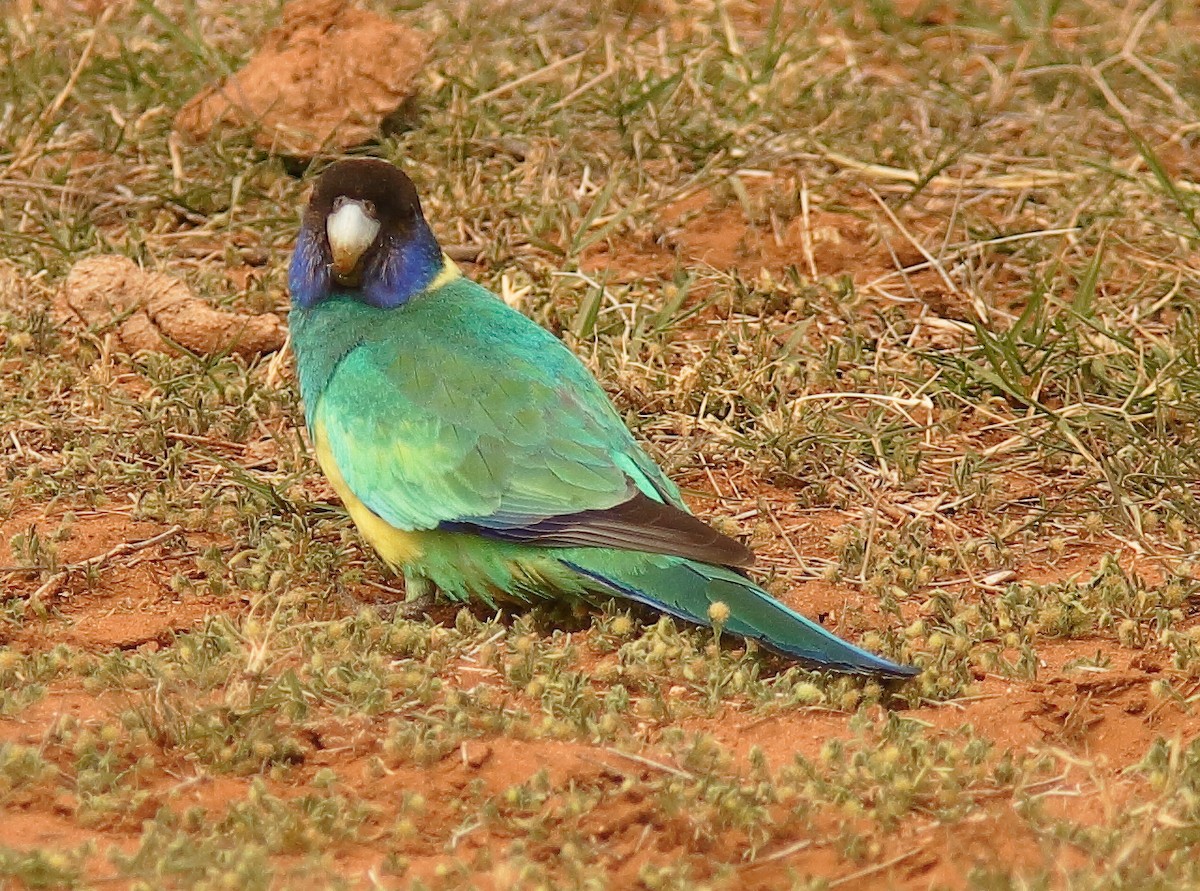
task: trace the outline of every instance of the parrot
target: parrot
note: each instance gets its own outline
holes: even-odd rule
[[[751,640],[809,668],[884,678],[911,678],[918,670],[888,660],[842,640],[768,594],[746,572],[754,557],[750,548],[694,516],[678,489],[638,443],[596,379],[559,338],[462,273],[444,252],[425,218],[414,183],[398,166],[379,159],[355,158],[333,162],[318,176],[304,210],[288,272],[290,336],[307,430],[317,462],[365,540],[404,581],[407,598],[528,606],[540,600],[630,601],[680,620]]]

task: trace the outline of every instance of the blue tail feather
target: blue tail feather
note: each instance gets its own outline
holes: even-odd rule
[[[579,549],[562,563],[615,595],[644,605],[692,623],[710,627],[709,606],[720,601],[730,610],[724,630],[741,637],[754,640],[772,650],[820,668],[854,674],[865,674],[889,678],[906,678],[919,674],[919,669],[894,663],[844,641],[772,597],[764,590],[733,570],[680,558],[624,552],[620,555],[629,566],[613,567],[613,551],[604,551],[604,560],[587,560],[587,551]]]

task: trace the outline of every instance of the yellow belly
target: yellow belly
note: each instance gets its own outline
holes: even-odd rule
[[[314,437],[314,447],[318,463],[348,510],[356,526],[365,540],[377,551],[384,561],[394,567],[399,568],[419,559],[424,552],[420,542],[422,533],[402,531],[392,526],[376,514],[354,494],[340,473],[328,443],[324,425],[318,416],[315,422]]]

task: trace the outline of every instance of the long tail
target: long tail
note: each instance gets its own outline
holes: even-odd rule
[[[742,637],[755,640],[768,648],[814,666],[846,673],[901,678],[917,675],[919,669],[894,663],[848,643],[771,597],[767,592],[733,570],[681,558],[603,549],[572,549],[569,559],[560,558],[565,565],[616,596],[635,601],[692,623],[711,627],[709,607],[722,602],[730,611],[723,630]]]

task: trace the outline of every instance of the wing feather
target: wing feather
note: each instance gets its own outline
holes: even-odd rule
[[[746,565],[753,559],[749,550],[689,514],[676,488],[639,447],[595,380],[557,339],[476,285],[461,280],[386,313],[334,370],[314,413],[341,475],[356,497],[386,522],[401,530],[452,529],[551,547],[612,547],[671,554],[727,565]]]

